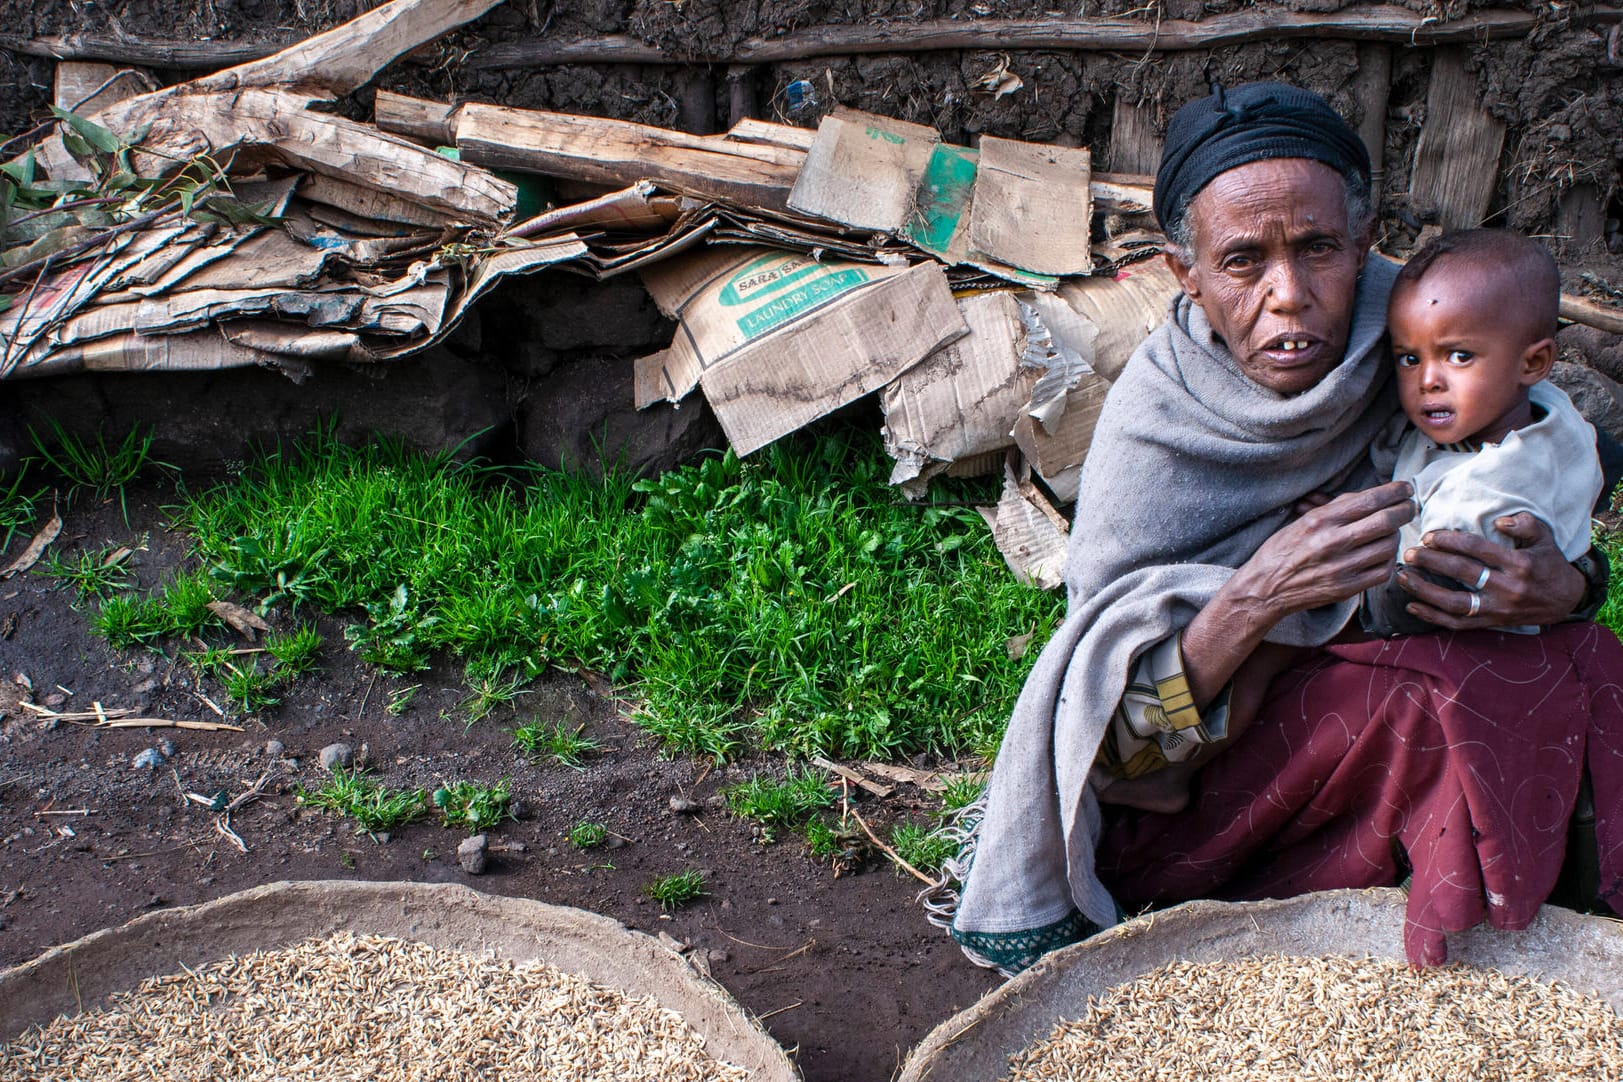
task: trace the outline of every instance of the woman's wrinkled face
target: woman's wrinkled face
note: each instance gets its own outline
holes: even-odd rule
[[[1367,255],[1368,237],[1350,232],[1343,179],[1330,167],[1309,159],[1276,159],[1247,164],[1218,175],[1189,204],[1193,261],[1187,264],[1169,251],[1167,261],[1189,298],[1201,308],[1246,375],[1255,383],[1283,395],[1297,394],[1312,387],[1342,361],[1349,337],[1357,280]]]

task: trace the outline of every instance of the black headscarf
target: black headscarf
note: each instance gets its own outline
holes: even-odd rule
[[[1260,160],[1301,158],[1319,161],[1345,176],[1361,176],[1367,186],[1372,172],[1367,150],[1358,134],[1316,93],[1281,83],[1259,82],[1242,85],[1226,92],[1220,87],[1212,96],[1185,104],[1171,117],[1154,189],[1153,208],[1163,228],[1177,218],[1201,189],[1222,172]]]

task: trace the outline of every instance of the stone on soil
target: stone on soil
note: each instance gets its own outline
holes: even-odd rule
[[[480,875],[485,871],[488,861],[488,842],[485,834],[478,834],[466,839],[458,846],[457,855],[458,861],[463,870],[470,875]]]
[[[136,755],[131,764],[132,769],[154,769],[163,763],[165,758],[162,752],[156,748],[147,748]]]
[[[353,750],[349,745],[342,743],[334,743],[322,748],[319,755],[321,766],[330,773],[339,768],[348,770],[353,766],[354,758]]]

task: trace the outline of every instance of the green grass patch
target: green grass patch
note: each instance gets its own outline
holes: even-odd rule
[[[761,838],[764,844],[775,840],[778,831],[792,829],[806,820],[813,812],[831,805],[834,801],[834,795],[827,785],[827,778],[822,772],[810,768],[800,771],[790,768],[786,780],[780,781],[758,777],[723,790],[723,795],[732,814],[760,824]]]
[[[86,549],[69,555],[50,551],[39,561],[40,573],[57,580],[62,588],[72,588],[80,601],[103,600],[135,584],[128,565],[131,549],[127,546],[110,544],[97,549]]]
[[[89,490],[99,499],[106,499],[117,493],[127,523],[128,516],[124,500],[124,488],[150,465],[151,432],[135,427],[120,441],[110,444],[103,433],[98,432],[93,439],[82,439],[69,433],[54,419],[49,419],[49,436],[42,436],[30,428],[30,434],[40,459],[53,468],[66,481],[69,498],[81,490]]]
[[[289,678],[302,675],[313,670],[317,665],[323,638],[312,625],[302,625],[293,631],[273,633],[266,637],[265,650],[276,662],[278,672]]]
[[[642,483],[615,475],[601,482],[539,469],[503,474],[390,446],[346,447],[319,433],[297,449],[270,454],[221,487],[188,497],[182,515],[220,586],[234,592],[353,617],[345,636],[363,659],[395,672],[414,672],[446,650],[483,682],[468,710],[495,702],[554,662],[600,670],[641,696],[639,720],[676,750],[720,757],[751,747],[850,758],[891,758],[922,751],[955,754],[994,746],[1033,657],[1011,660],[1003,644],[1013,634],[1047,635],[1063,612],[1063,599],[1015,583],[977,514],[966,506],[909,506],[887,482],[890,463],[874,438],[789,438],[745,461],[721,454]]]
[[[473,835],[492,828],[506,818],[510,818],[509,809],[511,796],[509,779],[503,779],[492,786],[473,781],[460,781],[437,789],[432,796],[433,803],[440,813],[442,826],[463,828]]]
[[[594,848],[604,842],[607,836],[607,828],[602,824],[583,820],[571,825],[566,836],[569,844],[578,849],[584,850]]]
[[[552,760],[562,765],[577,768],[583,767],[587,757],[600,749],[597,741],[583,735],[584,723],[572,728],[560,721],[550,725],[532,723],[514,729],[514,744],[531,761]]]
[[[350,770],[335,768],[330,780],[317,790],[307,790],[302,785],[295,788],[296,799],[302,804],[352,819],[356,825],[356,832],[373,835],[398,828],[427,814],[427,805],[422,789],[408,790],[391,789],[380,784],[362,769]]]
[[[37,488],[28,480],[29,462],[25,459],[14,474],[0,486],[0,554],[8,548],[13,537],[23,533],[38,517],[41,504],[47,492],[45,488]]]
[[[280,704],[278,691],[283,683],[278,672],[273,669],[260,669],[257,660],[251,658],[227,664],[215,674],[222,684],[229,699],[247,713],[252,713]]]
[[[671,910],[696,900],[707,893],[704,888],[706,881],[703,872],[696,870],[688,870],[657,878],[645,886],[643,893],[660,903],[662,909]]]
[[[172,631],[171,617],[168,609],[160,598],[151,596],[121,595],[105,600],[91,619],[91,631],[105,639],[110,647],[117,649],[128,649],[152,646]]]
[[[887,842],[901,858],[920,871],[930,875],[937,872],[945,861],[955,855],[958,847],[956,843],[930,828],[912,823],[903,823],[894,827]],[[896,868],[897,874],[902,874],[902,869]]]

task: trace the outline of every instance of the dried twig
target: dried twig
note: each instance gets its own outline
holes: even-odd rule
[[[885,853],[900,867],[927,885],[935,885],[936,880],[924,874],[899,855],[896,850],[881,840],[872,830],[859,814],[853,810],[850,815],[873,843],[877,847]]]

